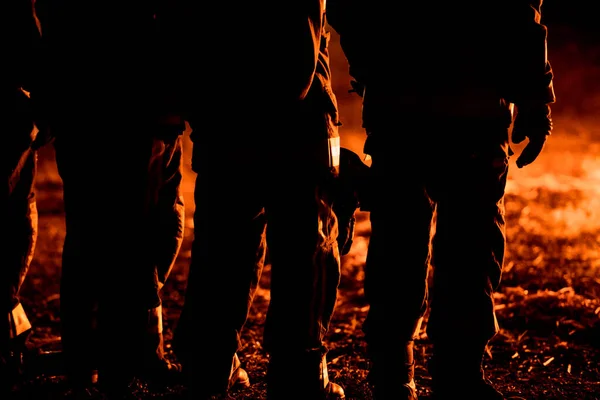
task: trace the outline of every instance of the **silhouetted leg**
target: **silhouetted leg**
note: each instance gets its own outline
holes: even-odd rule
[[[475,139],[467,146],[438,154],[437,178],[432,181],[430,193],[437,203],[437,218],[436,231],[432,241],[432,264],[434,268],[433,277],[431,311],[428,327],[428,334],[434,345],[434,353],[431,366],[431,372],[436,386],[448,390],[455,386],[458,379],[475,386],[482,378],[481,362],[485,346],[499,329],[494,311],[493,293],[500,281],[505,249],[505,224],[504,197],[508,167],[507,128],[495,126],[492,120],[476,125],[461,124],[466,138],[471,131]]]
[[[0,385],[12,385],[20,372],[25,341],[31,329],[31,324],[20,301],[19,294],[33,257],[37,237],[38,219],[34,187],[37,154],[27,146],[19,146],[15,143],[8,141],[3,143],[2,157],[0,165],[5,187],[0,194],[0,212],[2,216],[0,226],[2,237],[0,244],[0,252],[2,259],[0,266],[0,282],[5,294],[3,305],[3,316],[0,326],[2,333],[0,337]],[[11,135],[15,132],[5,132]]]
[[[100,293],[99,322],[103,348],[99,378],[105,382],[117,386],[129,380],[135,375],[141,375],[155,382],[167,377],[172,367],[164,358],[161,289],[168,276],[180,249],[183,232],[183,204],[180,191],[181,179],[181,143],[179,139],[169,141],[157,140],[138,126],[138,136],[115,143],[115,148],[111,149],[111,158],[117,162],[105,170],[112,186],[112,194],[105,199],[105,208],[110,211],[105,224],[113,229],[110,252],[113,268],[103,275],[106,289]],[[118,364],[111,354],[117,353],[122,357]]]
[[[192,393],[190,397],[195,399],[210,394],[220,394],[228,389],[232,372],[232,362],[237,351],[241,348],[240,337],[252,303],[265,260],[265,218],[263,210],[264,184],[258,171],[249,168],[234,157],[235,149],[227,148],[233,153],[227,153],[213,164],[207,157],[193,163],[198,174],[195,184],[194,238],[184,306],[174,334],[173,343],[178,359],[183,363],[184,373],[189,377]],[[206,150],[202,145],[194,143],[195,156]]]
[[[179,141],[171,146],[158,146],[158,154],[150,136],[126,137],[132,132],[124,128],[119,140],[107,141],[105,153],[86,151],[103,132],[89,132],[88,136],[82,137],[74,133],[57,138],[57,160],[64,186],[67,233],[64,249],[61,288],[61,318],[63,326],[63,343],[68,371],[82,381],[96,365],[90,354],[100,350],[98,367],[105,383],[118,385],[129,380],[147,357],[162,355],[161,305],[159,291],[168,274],[179,249],[182,231],[181,199],[178,193],[181,175],[177,172],[180,153]],[[166,200],[169,191],[171,199],[170,207],[164,206],[163,220],[157,223],[165,228],[169,218],[171,247],[163,247],[164,253],[155,246],[156,237],[151,234],[157,226],[156,205]],[[151,159],[159,166],[158,172],[170,170],[171,176],[162,175],[150,170]],[[154,196],[147,196],[150,191],[159,192]],[[153,250],[160,251],[161,261]],[[154,347],[150,353],[148,348],[150,344]]]
[[[373,155],[372,176],[371,210],[370,214],[371,232],[365,268],[365,294],[370,308],[363,326],[370,361],[369,380],[376,395],[382,398],[413,398],[416,394],[414,378],[413,340],[418,333],[427,305],[427,277],[429,257],[429,245],[433,211],[433,206],[425,190],[425,160],[420,157],[404,157],[390,147],[386,150]]]
[[[181,136],[171,140],[166,140],[153,139],[152,156],[150,160],[149,171],[151,178],[149,184],[147,200],[151,217],[148,236],[150,253],[154,254],[160,289],[164,286],[174,265],[183,241],[185,213],[184,201],[181,189],[183,181],[182,170],[183,166],[182,161],[183,153]]]
[[[111,267],[110,251],[111,237],[104,233],[108,215],[103,200],[105,194],[110,191],[103,177],[104,170],[99,166],[102,161],[87,152],[85,146],[79,147],[76,133],[65,132],[56,138],[55,147],[58,170],[63,182],[66,234],[63,247],[60,290],[61,300],[60,314],[61,326],[61,340],[67,377],[75,386],[85,386],[91,384],[93,371],[97,368],[98,343],[96,330],[99,293],[102,287],[102,273]]]
[[[269,184],[269,201],[267,207],[267,240],[271,264],[271,298],[266,321],[264,337],[265,348],[269,353],[268,382],[267,395],[268,399],[305,398],[317,399],[325,398],[326,392],[337,385],[329,385],[326,358],[327,348],[324,342],[335,306],[340,276],[340,257],[333,222],[333,211],[315,176],[308,169],[303,171],[288,170],[285,179],[272,178]]]
[[[165,140],[153,139],[148,169],[149,176],[146,200],[147,204],[148,219],[146,223],[147,228],[140,230],[140,234],[145,235],[146,239],[145,243],[146,249],[140,256],[141,259],[147,259],[148,265],[155,269],[156,279],[153,283],[160,299],[160,292],[167,280],[174,265],[183,241],[185,212],[183,196],[181,192],[182,177],[182,142],[181,137]],[[160,303],[149,310],[147,323],[141,335],[145,343],[139,358],[141,375],[152,382],[157,383],[168,383],[175,377],[174,373],[179,371],[178,366],[166,360],[165,355],[162,316],[163,310]]]

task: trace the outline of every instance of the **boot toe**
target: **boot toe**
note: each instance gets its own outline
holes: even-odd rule
[[[239,387],[250,387],[250,381],[249,376],[246,370],[238,366],[232,373],[229,383],[230,388]]]
[[[345,395],[344,389],[339,385],[335,383],[331,382],[330,381],[327,385],[325,390],[326,394],[326,399],[329,400],[342,400],[346,398]]]
[[[392,399],[390,398],[399,399],[414,400],[418,400],[417,389],[414,380],[409,383],[397,384],[391,386],[387,386],[382,384],[376,385],[372,385],[372,391],[374,399]]]
[[[144,367],[140,374],[140,378],[150,384],[162,386],[166,386],[182,384],[184,382],[183,377],[181,364],[169,361],[170,360],[162,359],[160,361]]]

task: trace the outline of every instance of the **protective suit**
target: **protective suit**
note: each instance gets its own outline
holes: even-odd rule
[[[313,399],[344,398],[343,389],[328,380],[325,339],[335,304],[340,275],[340,256],[337,244],[336,222],[328,183],[337,173],[339,162],[338,116],[336,99],[332,92],[327,46],[328,34],[324,29],[324,1],[293,1],[283,5],[274,1],[237,3],[223,14],[219,3],[205,4],[199,16],[193,2],[179,12],[182,43],[190,58],[210,67],[208,75],[191,63],[180,87],[185,89],[193,143],[193,169],[197,173],[195,188],[194,243],[184,306],[173,339],[174,349],[189,379],[191,399],[200,399],[224,392],[236,385],[250,384],[236,354],[242,349],[242,332],[252,304],[268,251],[268,260],[271,264],[271,297],[264,330],[264,348],[268,352],[267,395],[268,400],[296,398]],[[203,15],[226,15],[222,26],[231,40],[225,41],[202,23]]]
[[[539,155],[552,128],[549,105],[555,101],[552,70],[546,54],[546,28],[541,22],[541,1],[441,1],[394,4],[376,1],[334,0],[328,1],[328,21],[338,33],[355,86],[362,96],[363,126],[367,134],[364,151],[372,156],[371,219],[372,230],[366,263],[365,294],[371,307],[363,326],[371,363],[369,375],[377,399],[418,398],[414,378],[413,340],[428,306],[432,307],[426,330],[434,348],[430,368],[436,398],[453,398],[463,391],[481,399],[503,398],[484,380],[481,364],[485,346],[498,330],[492,297],[500,282],[506,242],[504,196],[510,156],[509,133],[514,120],[512,142],[530,140],[516,162],[519,167],[529,164]],[[427,287],[429,266],[433,272],[431,288]]]
[[[89,385],[94,370],[98,370],[98,383],[108,392],[126,391],[129,381],[135,376],[157,382],[179,369],[164,356],[161,290],[169,276],[183,240],[184,206],[181,190],[182,176],[182,135],[185,125],[169,102],[163,90],[165,78],[163,64],[178,62],[165,56],[161,43],[157,2],[119,4],[118,8],[95,2],[38,0],[37,7],[41,22],[45,50],[49,60],[45,68],[51,73],[47,87],[51,128],[55,138],[56,161],[63,182],[66,227],[61,276],[61,309],[62,345],[67,376],[75,387]]]

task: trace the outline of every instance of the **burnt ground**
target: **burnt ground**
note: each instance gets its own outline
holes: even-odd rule
[[[489,378],[499,388],[509,394],[528,399],[562,399],[585,400],[600,399],[600,303],[600,281],[598,277],[598,234],[575,239],[552,237],[539,233],[526,232],[516,223],[526,198],[511,194],[507,199],[509,225],[513,226],[509,233],[508,259],[503,283],[496,297],[501,331],[490,345],[484,364]],[[35,259],[24,286],[22,300],[35,328],[30,338],[31,345],[41,350],[50,351],[60,349],[58,323],[60,258],[64,230],[61,185],[54,168],[51,149],[41,154],[38,193],[40,216],[40,230]],[[368,308],[362,296],[364,252],[369,234],[368,215],[359,212],[357,236],[353,250],[344,260],[339,303],[328,337],[330,349],[329,358],[330,377],[345,388],[348,399],[367,400],[372,398],[365,381],[367,374],[364,343],[360,329]],[[235,399],[265,399],[265,371],[267,359],[261,346],[264,318],[269,299],[269,270],[267,266],[244,333],[245,346],[240,356],[250,375],[252,387],[232,394]],[[191,230],[187,229],[187,237],[169,283],[163,292],[167,346],[182,305],[190,253]],[[22,389],[14,394],[18,399],[56,399],[64,397],[65,388],[56,365],[51,362],[33,371]],[[430,378],[424,365],[430,356],[430,346],[424,333],[417,342],[417,382],[422,400],[429,397]],[[134,388],[140,399],[158,398],[173,399],[182,398],[180,386],[162,390],[152,390],[140,384]],[[596,252],[596,258],[584,256],[582,248]],[[191,181],[187,175],[186,197],[191,195]],[[469,391],[458,383],[457,397]]]

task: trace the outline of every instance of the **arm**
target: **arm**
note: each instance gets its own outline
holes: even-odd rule
[[[515,35],[513,61],[514,72],[511,92],[507,100],[515,104],[518,112],[513,123],[512,139],[513,143],[520,143],[528,137],[529,141],[517,160],[517,166],[521,168],[535,161],[544,148],[547,138],[552,133],[553,125],[551,115],[551,104],[556,101],[553,85],[553,74],[547,53],[547,27],[541,23],[541,12],[542,0],[531,0],[527,1],[517,1],[519,9],[512,13],[514,17],[513,24]]]
[[[17,29],[14,33],[15,58],[14,62],[20,67],[15,71],[18,73],[18,83],[22,88],[28,92],[36,91],[40,83],[40,75],[39,71],[40,67],[41,43],[41,36],[36,21],[33,5],[31,0],[16,0],[13,18],[14,25]],[[15,0],[10,1],[15,3]]]
[[[279,36],[278,40],[286,45],[281,47],[278,56],[278,67],[283,71],[289,71],[286,77],[290,79],[290,88],[295,91],[290,92],[291,100],[305,99],[312,84],[318,64],[321,41],[324,32],[325,10],[325,0],[296,0],[286,2],[285,6],[278,10],[279,17],[275,23],[275,32]]]
[[[43,67],[44,49],[42,41],[41,30],[37,16],[37,3],[33,0],[18,0],[19,6],[17,13],[14,17],[18,21],[16,25],[21,29],[15,33],[20,50],[17,52],[19,59],[15,61],[21,66],[19,80],[22,89],[29,93],[29,104],[32,114],[33,122],[38,130],[31,148],[38,149],[53,140],[49,127],[49,118],[46,83],[46,71]]]
[[[328,0],[326,12],[327,22],[340,37],[340,45],[348,63],[350,76],[355,80],[351,83],[355,92],[361,94],[362,90],[362,86],[367,78],[368,73],[366,61],[368,57],[366,52],[368,37],[367,32],[362,31],[365,23],[364,13],[369,11],[365,6],[361,5],[360,0]]]
[[[512,61],[511,65],[515,69],[512,76],[513,80],[507,100],[521,107],[532,105],[549,104],[556,102],[553,86],[553,71],[547,55],[547,28],[542,22],[542,6],[543,0],[512,0],[515,8],[509,12],[511,19],[508,26],[512,28],[513,46]]]

